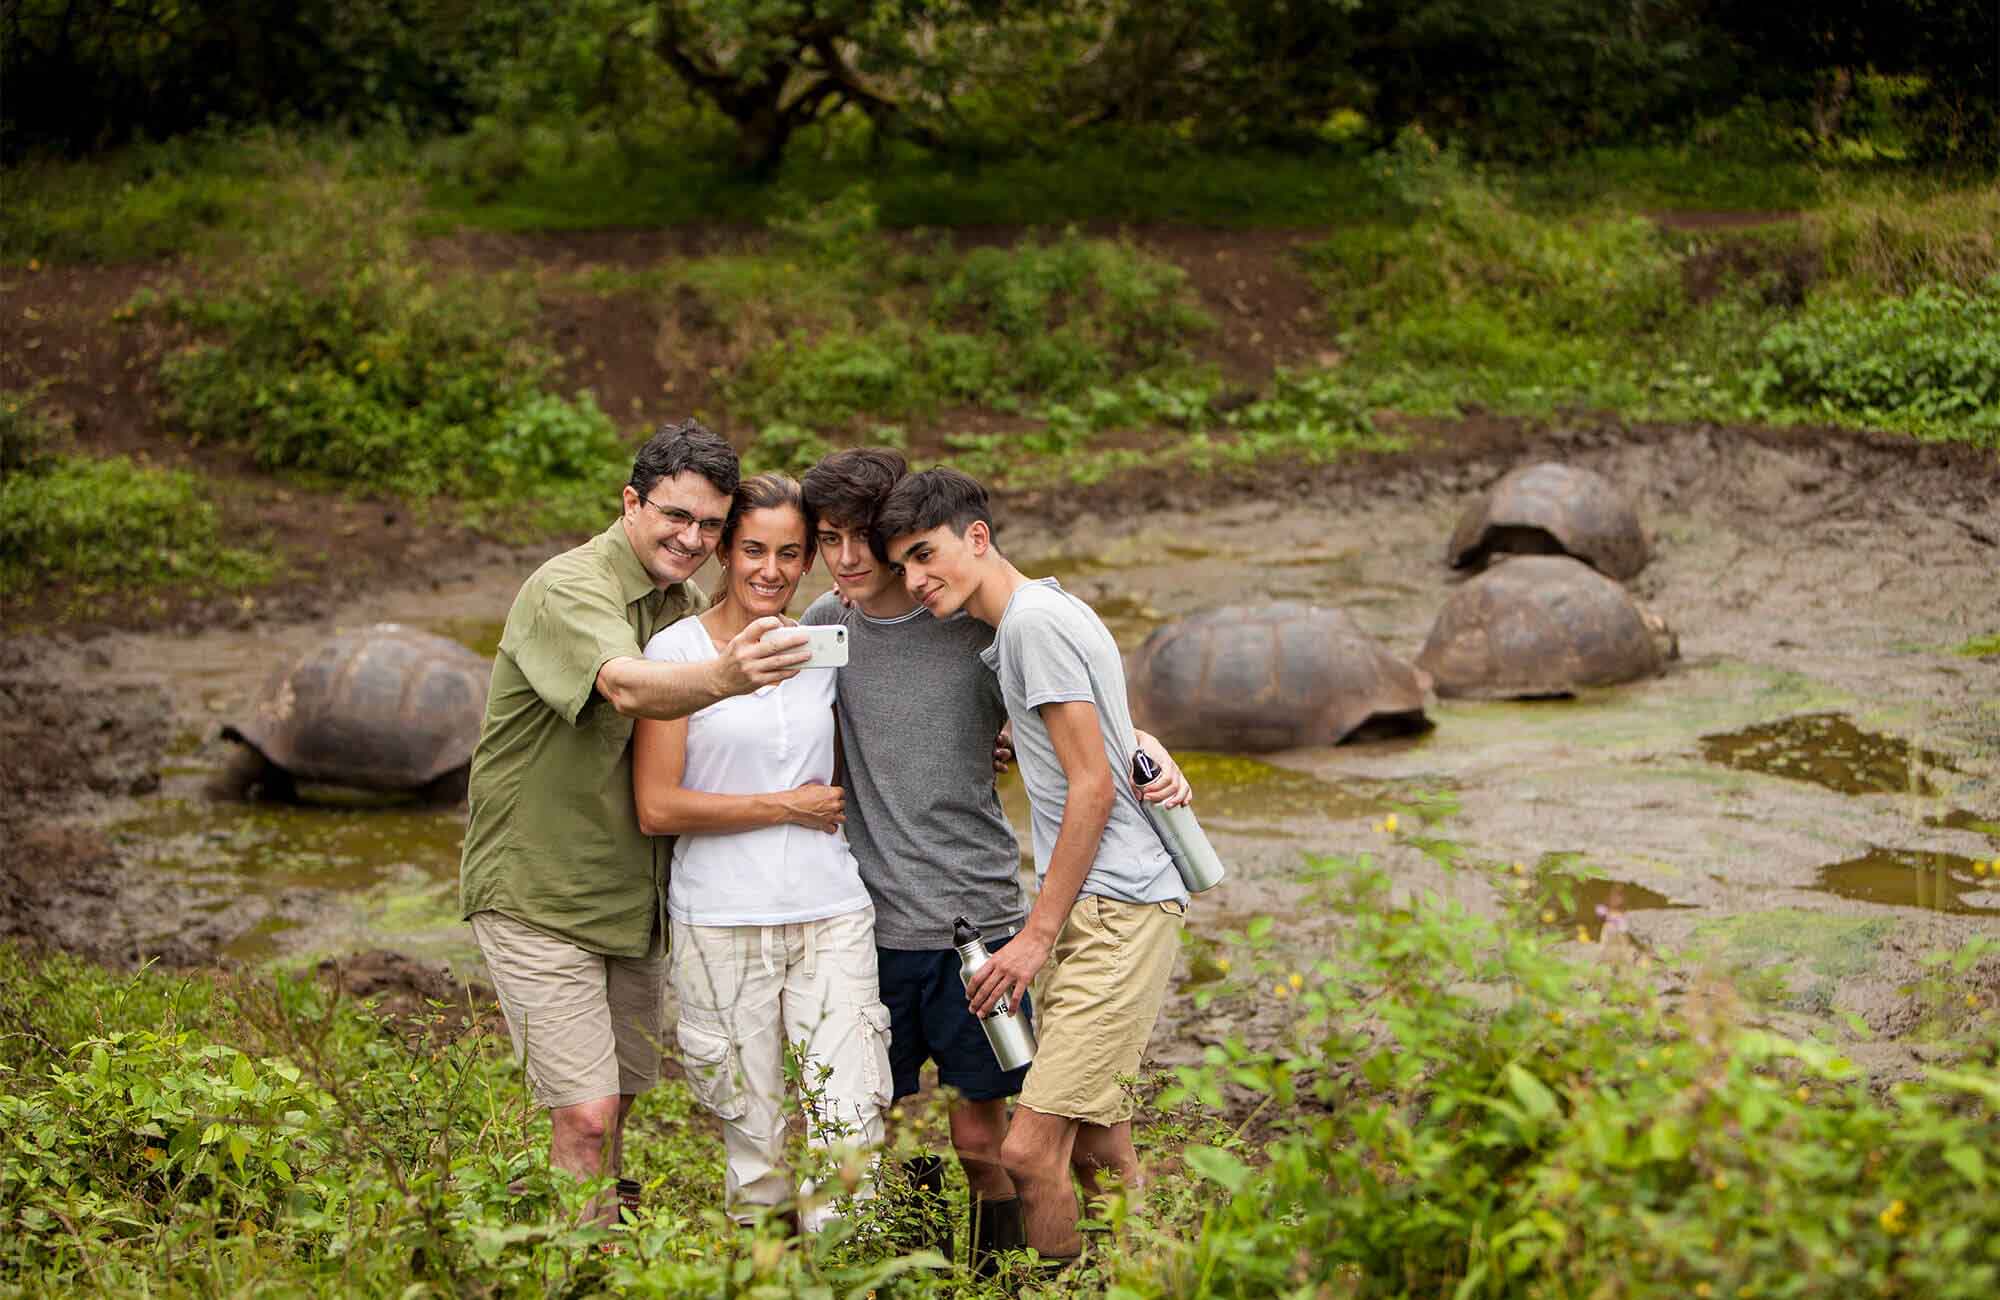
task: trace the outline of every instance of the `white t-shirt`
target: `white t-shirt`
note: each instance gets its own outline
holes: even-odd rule
[[[668,910],[672,918],[691,925],[781,925],[823,919],[866,907],[870,901],[844,834],[787,824],[738,832],[686,834],[676,840],[668,896]],[[808,669],[782,683],[718,702],[689,716],[683,783],[687,788],[721,794],[760,794],[788,790],[809,781],[832,784],[836,672]],[[690,616],[657,633],[644,649],[648,659],[670,662],[703,662],[719,654],[699,617]]]

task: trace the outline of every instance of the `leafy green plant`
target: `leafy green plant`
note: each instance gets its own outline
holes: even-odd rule
[[[10,472],[0,482],[0,594],[19,595],[53,584],[68,584],[78,595],[176,580],[230,591],[265,580],[271,572],[270,561],[248,550],[226,546],[219,539],[217,511],[190,472],[141,465],[123,456],[105,459],[60,456]]]
[[[1272,997],[1298,1008],[1290,1031],[1275,1049],[1232,1040],[1209,1050],[1206,1065],[1182,1069],[1161,1103],[1246,1089],[1277,1132],[1259,1151],[1233,1143],[1189,1146],[1187,1168],[1214,1189],[1199,1230],[1153,1228],[1152,1249],[1119,1276],[1120,1294],[1250,1296],[1338,1287],[1343,1294],[1497,1296],[1616,1294],[1981,1296],[2000,1279],[1989,1154],[2000,1135],[2000,1034],[1989,1006],[1957,1021],[1957,1057],[1881,1094],[1833,1046],[1762,1029],[1723,986],[1680,1001],[1664,997],[1650,973],[1658,959],[1608,929],[1602,944],[1571,943],[1538,924],[1488,920],[1432,892],[1407,893],[1371,855],[1313,860],[1307,875],[1346,923],[1308,972],[1250,944],[1245,977],[1216,999]],[[1407,808],[1403,841],[1461,880],[1484,881],[1504,899],[1503,918],[1550,907],[1562,885],[1478,860],[1440,832],[1438,803]],[[1978,953],[1940,958],[1940,970],[1966,971]]]
[[[1971,430],[1978,440],[2000,446],[2000,273],[1972,292],[1938,284],[1921,287],[1907,297],[1861,303],[1832,301],[1815,304],[1795,320],[1775,325],[1758,346],[1763,363],[1749,379],[1749,392],[1756,403],[1926,431],[1955,428]]]
[[[528,335],[537,307],[526,283],[506,276],[436,278],[380,214],[335,210],[358,224],[329,230],[326,215],[300,223],[268,252],[238,268],[232,287],[216,296],[184,290],[169,297],[161,310],[205,339],[161,364],[170,417],[196,438],[216,437],[250,447],[261,464],[340,485],[426,496],[449,492],[519,501],[581,482],[609,482],[623,450],[611,424],[586,392],[565,400],[546,391],[556,359]]]

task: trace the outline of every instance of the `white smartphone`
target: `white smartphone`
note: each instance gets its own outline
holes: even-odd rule
[[[810,657],[801,667],[808,668],[836,668],[848,665],[849,655],[847,630],[844,626],[832,625],[828,626],[803,626],[775,629],[764,639],[781,632],[802,632],[807,635],[806,648],[811,652]]]

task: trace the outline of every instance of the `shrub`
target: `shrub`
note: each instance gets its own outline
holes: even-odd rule
[[[527,335],[538,307],[526,282],[507,276],[436,277],[423,267],[380,213],[358,212],[350,229],[328,229],[309,221],[264,256],[246,262],[229,289],[213,297],[183,291],[167,300],[166,311],[208,339],[162,363],[171,417],[196,437],[218,437],[250,447],[262,466],[302,472],[343,485],[423,496],[448,492],[522,499],[581,480],[613,482],[622,448],[609,421],[585,392],[565,400],[546,391],[556,359]]]
[[[104,460],[59,456],[33,469],[10,472],[0,482],[0,594],[18,595],[52,583],[72,584],[80,594],[174,580],[232,590],[265,579],[270,563],[252,552],[223,546],[218,539],[216,507],[202,494],[192,473],[142,466],[122,456]]]
[[[1859,303],[1836,300],[1816,303],[1796,319],[1773,326],[1758,347],[1763,364],[1750,376],[1750,392],[1756,402],[1842,419],[1889,425],[1923,432],[1969,430],[1980,441],[2000,446],[2000,274],[1972,293],[1942,284],[1925,286],[1906,297]]]

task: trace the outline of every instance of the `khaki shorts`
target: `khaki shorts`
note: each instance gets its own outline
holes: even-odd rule
[[[1019,1098],[1020,1104],[1043,1114],[1107,1126],[1131,1120],[1135,1105],[1120,1080],[1136,1075],[1164,999],[1186,917],[1186,904],[1176,901],[1139,905],[1088,894],[1076,900],[1052,951],[1053,965],[1044,987],[1036,992],[1038,1048]]]
[[[501,913],[489,910],[473,914],[471,922],[505,1017],[517,1061],[524,1064],[533,1097],[543,1107],[558,1108],[617,1095],[642,1093],[659,1081],[666,965],[665,958],[619,958],[588,952]]]

